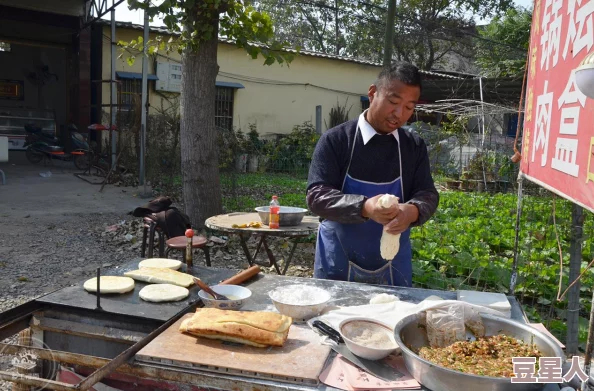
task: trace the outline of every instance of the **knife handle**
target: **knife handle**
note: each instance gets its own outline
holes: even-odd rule
[[[319,320],[317,320],[312,323],[313,326],[332,339],[336,342],[339,343],[344,343],[344,341],[341,336],[340,333],[333,328],[327,324]]]

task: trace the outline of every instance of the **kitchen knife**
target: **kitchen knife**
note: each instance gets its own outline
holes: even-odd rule
[[[396,369],[383,361],[384,360],[377,361],[367,360],[354,355],[345,344],[337,344],[331,346],[334,351],[342,355],[345,359],[366,372],[380,379],[388,382],[392,381],[396,381],[403,377],[404,375]]]
[[[331,346],[334,351],[342,355],[347,360],[356,366],[376,377],[388,382],[398,380],[405,375],[383,361],[384,360],[378,361],[367,360],[354,355],[345,344],[339,332],[332,327],[321,321],[317,320],[312,323],[312,326],[336,342],[336,344]]]
[[[344,343],[344,341],[339,333],[334,329],[325,323],[319,320],[315,320],[312,324],[312,326],[316,328],[322,332],[324,334],[333,340],[338,343]]]

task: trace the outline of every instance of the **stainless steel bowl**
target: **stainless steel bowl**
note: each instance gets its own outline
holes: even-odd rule
[[[477,390],[494,391],[506,391],[541,390],[546,384],[541,383],[511,383],[510,378],[499,378],[467,374],[438,366],[418,356],[411,349],[417,350],[424,346],[429,346],[425,328],[419,326],[420,314],[414,314],[406,317],[397,323],[394,330],[395,334],[395,339],[401,349],[407,369],[415,379],[429,389],[443,391]],[[564,355],[562,350],[551,338],[537,330],[525,324],[505,318],[486,314],[480,314],[488,336],[503,334],[510,336],[527,343],[534,343],[540,351],[544,357],[561,357],[564,361]]]
[[[296,207],[282,206],[280,207],[279,222],[279,226],[295,226],[300,224],[307,211],[307,209]],[[269,206],[263,206],[261,207],[256,207],[255,209],[258,213],[261,220],[264,225],[269,225]]]

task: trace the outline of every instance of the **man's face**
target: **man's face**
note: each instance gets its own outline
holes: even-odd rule
[[[397,80],[393,80],[387,85],[378,87],[374,85],[370,86],[368,94],[370,105],[366,119],[377,132],[386,134],[392,132],[405,124],[412,115],[416,105],[420,97],[420,86],[411,86]]]

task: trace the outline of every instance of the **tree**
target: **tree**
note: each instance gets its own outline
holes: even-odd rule
[[[476,61],[481,70],[481,74],[488,77],[520,77],[524,74],[526,61],[526,54],[529,50],[530,32],[532,20],[532,11],[521,7],[509,9],[502,17],[496,17],[484,28],[480,30],[480,35],[482,39],[477,42],[478,52]],[[493,42],[498,42],[498,44],[493,44]]]
[[[161,37],[150,43],[149,54],[155,54],[160,51],[176,49],[182,54],[182,77],[183,81],[180,99],[180,112],[181,116],[180,131],[182,187],[186,211],[195,227],[202,227],[206,218],[221,213],[222,205],[218,166],[217,145],[218,134],[215,125],[215,84],[218,71],[217,50],[219,36],[234,39],[237,46],[246,50],[254,59],[261,55],[266,65],[291,61],[293,56],[282,50],[284,44],[272,40],[273,34],[272,22],[268,15],[244,4],[242,0],[164,0],[158,6],[149,1],[128,0],[129,9],[144,9],[151,17],[162,16],[167,28],[175,35],[167,41]]]
[[[422,69],[429,70],[439,67],[460,70],[462,66],[455,63],[454,58],[471,59],[474,53],[475,17],[486,17],[496,15],[506,10],[511,4],[511,0],[456,0],[452,1],[440,0],[402,0],[397,3],[395,23],[395,30],[393,46],[395,59],[407,61],[413,63]],[[377,39],[366,42],[360,42],[359,45],[374,45],[376,52],[381,50],[380,43]],[[368,27],[375,30],[370,36],[377,37],[384,27],[375,23]],[[356,47],[352,47],[351,51],[356,51]]]
[[[317,52],[338,55],[345,55],[346,36],[353,22],[349,16],[354,13],[353,3],[343,0],[257,0],[253,3],[258,9],[269,14],[274,20],[275,37],[287,42],[294,47],[298,47]]]
[[[341,47],[340,54],[381,63],[383,55],[383,39],[387,14],[386,0],[283,0],[280,6],[277,0],[259,0],[256,5],[270,13],[275,21],[275,33],[277,37],[300,43],[304,48],[323,52],[329,54],[335,54],[337,45]],[[474,21],[475,17],[490,17],[504,12],[511,5],[511,0],[399,0],[396,8],[395,31],[393,43],[394,59],[409,61],[426,70],[439,66],[452,68],[452,57],[473,58],[476,32]]]

